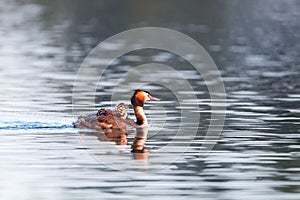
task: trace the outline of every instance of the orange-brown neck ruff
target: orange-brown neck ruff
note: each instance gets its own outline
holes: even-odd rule
[[[146,96],[144,91],[138,90],[136,90],[132,98],[131,99],[131,104],[134,106],[139,106],[143,107],[145,102],[147,98],[147,96]]]

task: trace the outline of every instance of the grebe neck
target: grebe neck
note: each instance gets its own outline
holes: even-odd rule
[[[134,112],[137,120],[136,123],[136,124],[140,126],[144,125],[142,126],[147,126],[148,124],[147,119],[142,106],[134,106]]]

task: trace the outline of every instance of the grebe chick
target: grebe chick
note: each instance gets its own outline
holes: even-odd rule
[[[151,96],[150,92],[143,90],[135,90],[135,91],[131,99],[131,103],[133,107],[136,118],[136,122],[133,120],[127,118],[128,114],[127,115],[127,110],[128,106],[123,103],[116,106],[114,110],[107,109],[101,108],[96,115],[80,116],[77,121],[73,123],[74,127],[79,128],[107,129],[123,129],[135,127],[147,126],[148,124],[146,116],[143,109],[144,103],[148,100],[152,100],[156,101],[160,99]]]
[[[128,107],[126,104],[122,103],[118,104],[115,108],[113,112],[113,115],[122,119],[127,119],[128,115],[127,111]]]
[[[118,117],[122,119],[126,119],[128,115],[127,112],[128,106],[123,103],[118,104],[116,107],[115,107],[113,111],[109,109],[105,109],[103,108],[99,109],[97,113],[97,116],[111,116]]]

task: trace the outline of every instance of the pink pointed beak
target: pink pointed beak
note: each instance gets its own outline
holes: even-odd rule
[[[157,98],[156,98],[150,95],[148,95],[149,99],[155,101],[159,101],[161,99]]]

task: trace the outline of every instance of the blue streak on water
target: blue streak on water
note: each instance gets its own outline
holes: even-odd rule
[[[2,122],[0,125],[0,130],[23,130],[42,129],[46,129],[50,130],[57,129],[63,129],[72,128],[74,127],[70,124],[64,124],[56,123],[50,122],[52,123],[44,122],[35,122],[17,121],[14,121],[10,122]]]

